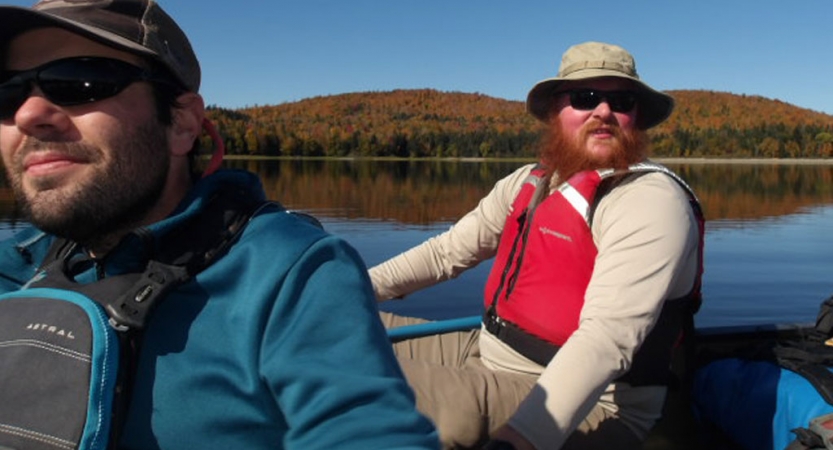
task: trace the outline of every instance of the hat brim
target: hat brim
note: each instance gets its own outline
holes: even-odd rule
[[[651,88],[637,78],[626,75],[620,72],[602,69],[589,69],[571,74],[576,76],[555,77],[540,81],[528,93],[526,104],[528,112],[541,121],[547,122],[550,114],[554,95],[573,82],[606,77],[615,77],[629,80],[636,85],[639,96],[638,126],[642,129],[647,129],[658,125],[670,116],[674,107],[674,99],[669,95]]]
[[[117,34],[81,23],[28,8],[12,6],[0,6],[0,45],[5,45],[11,39],[19,34],[32,29],[50,26],[54,26],[74,32],[108,46],[145,56],[154,57],[158,55],[146,48]]]

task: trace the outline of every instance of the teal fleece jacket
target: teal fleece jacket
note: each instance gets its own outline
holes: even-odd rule
[[[353,247],[277,205],[258,212],[230,251],[189,282],[178,287],[156,307],[146,327],[129,411],[121,439],[122,449],[249,449],[435,449],[439,446],[433,425],[416,411],[414,398],[397,364],[379,318],[376,303],[364,263]],[[42,261],[53,238],[29,227],[0,244],[0,292],[16,290],[28,281]],[[199,181],[172,216],[148,227],[146,231],[157,236],[166,233],[175,223],[199,210],[211,193],[230,184],[247,188],[255,198],[265,198],[258,177],[245,171],[224,170]],[[75,278],[80,281],[121,273],[138,264],[149,240],[129,237],[100,261]]]

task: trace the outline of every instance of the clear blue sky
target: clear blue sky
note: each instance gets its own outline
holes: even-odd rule
[[[699,89],[763,96],[833,115],[833,0],[640,0],[634,1],[496,0],[158,0],[188,33],[203,66],[202,93],[207,103],[230,108],[284,103],[311,97],[351,92],[420,88],[479,93],[512,100],[523,100],[535,81],[555,75],[563,51],[571,45],[593,39],[621,45],[635,55],[640,76],[658,90]],[[27,0],[6,0],[8,4],[29,5]]]

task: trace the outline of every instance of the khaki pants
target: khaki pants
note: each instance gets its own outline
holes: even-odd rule
[[[392,345],[408,381],[415,393],[418,409],[435,423],[444,449],[457,449],[478,448],[488,440],[489,434],[508,420],[538,380],[537,376],[495,371],[486,368],[481,362],[478,342],[480,329],[448,333],[400,341]],[[562,448],[571,450],[616,449],[641,449],[641,443],[637,436],[606,410],[597,406],[579,426]],[[386,328],[423,323],[427,321],[381,312],[381,318]]]

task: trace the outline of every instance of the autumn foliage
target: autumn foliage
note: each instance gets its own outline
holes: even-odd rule
[[[218,126],[230,154],[272,156],[387,157],[420,158],[424,157],[497,158],[534,156],[542,125],[526,113],[523,102],[500,99],[476,93],[444,92],[427,89],[355,93],[311,98],[295,102],[271,106],[259,106],[234,110],[209,106],[209,116]],[[676,98],[676,108],[670,119],[651,131],[654,155],[662,157],[707,157],[826,158],[833,156],[833,116],[797,107],[777,100],[719,92],[680,90],[668,92]]]

